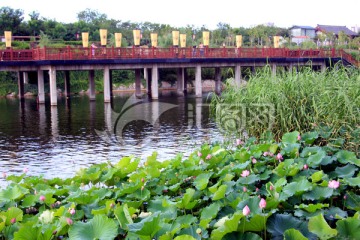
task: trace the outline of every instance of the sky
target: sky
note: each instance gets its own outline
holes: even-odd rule
[[[341,1],[325,0],[299,0],[295,1],[287,0],[279,0],[275,1],[267,0],[244,0],[224,1],[209,0],[205,1],[201,0],[181,0],[177,1],[165,0],[129,0],[71,0],[51,1],[29,0],[0,0],[0,7],[9,7],[13,9],[23,9],[25,20],[28,20],[28,14],[35,10],[43,17],[66,23],[76,22],[78,13],[88,8],[99,12],[105,14],[110,18],[124,22],[129,21],[138,23],[147,21],[153,23],[168,24],[174,27],[184,27],[188,25],[193,25],[196,27],[204,26],[210,30],[216,29],[218,23],[225,23],[234,28],[239,27],[244,27],[248,28],[261,24],[273,23],[275,26],[287,28],[295,25],[316,27],[317,24],[324,25],[329,25],[346,26],[350,29],[357,25],[360,29],[360,0],[345,0]]]

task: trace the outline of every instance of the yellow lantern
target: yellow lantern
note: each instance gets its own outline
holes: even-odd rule
[[[207,31],[203,31],[203,42],[204,46],[209,46],[209,32]]]
[[[239,48],[242,46],[242,35],[236,35],[236,47]]]
[[[186,34],[180,34],[180,44],[181,48],[185,48],[186,46]]]
[[[87,48],[88,46],[89,33],[87,32],[82,32],[82,43],[84,48]]]
[[[173,46],[178,46],[179,44],[179,31],[172,31],[173,42]]]
[[[151,41],[152,47],[157,47],[157,35],[158,37],[157,33],[151,33]]]
[[[4,31],[5,39],[6,48],[7,47],[11,47],[12,37],[12,32],[10,31]]]
[[[101,44],[102,46],[106,46],[107,42],[107,29],[100,29],[100,36]]]
[[[280,36],[275,36],[273,37],[274,43],[274,48],[279,48],[279,46]]]
[[[118,47],[116,48],[121,47],[122,35],[122,33],[115,33],[115,46]]]
[[[140,30],[136,29],[138,30],[133,30],[134,44],[136,46],[140,46]]]

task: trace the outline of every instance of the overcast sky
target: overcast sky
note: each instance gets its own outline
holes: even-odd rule
[[[24,10],[25,19],[28,20],[28,14],[33,11],[39,12],[41,17],[53,19],[64,23],[77,22],[77,13],[88,8],[105,14],[110,18],[123,21],[140,22],[148,21],[154,23],[159,23],[168,24],[175,27],[184,27],[187,25],[193,25],[198,28],[204,25],[211,30],[216,28],[219,22],[230,24],[231,27],[251,27],[259,24],[274,23],[275,26],[282,27],[290,27],[294,25],[311,26],[315,28],[317,24],[326,25],[333,25],[346,26],[349,28],[356,26],[360,27],[360,0],[345,0],[341,1],[327,0],[299,0],[295,1],[287,0],[279,0],[275,1],[267,0],[245,0],[223,1],[209,0],[205,1],[201,0],[180,0],[176,1],[166,0],[149,1],[141,0],[64,0],[59,1],[21,0],[1,0],[1,7],[7,7]]]

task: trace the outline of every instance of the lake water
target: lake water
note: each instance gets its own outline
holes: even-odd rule
[[[221,135],[209,114],[209,93],[204,93],[203,98],[196,98],[190,94],[185,97],[177,97],[175,93],[170,91],[162,91],[158,101],[151,101],[146,96],[140,100],[136,100],[131,93],[114,94],[112,104],[103,102],[103,94],[96,95],[96,101],[89,101],[88,95],[74,95],[69,99],[59,97],[57,106],[50,106],[48,98],[46,104],[38,105],[35,97],[26,99],[22,103],[18,99],[0,98],[0,173],[13,174],[17,175],[22,173],[25,167],[29,170],[28,175],[42,175],[46,178],[56,177],[72,177],[79,168],[106,161],[116,162],[122,157],[132,155],[145,159],[155,151],[158,152],[158,160],[166,160],[175,157],[178,153],[182,153],[186,156],[197,148],[203,143],[221,140]],[[0,185],[4,185],[5,181],[0,175]]]

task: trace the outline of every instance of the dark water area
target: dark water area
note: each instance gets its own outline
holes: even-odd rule
[[[26,167],[29,175],[42,175],[46,178],[57,177],[71,177],[81,168],[97,163],[108,161],[115,163],[125,156],[133,155],[144,160],[156,150],[159,160],[166,160],[174,158],[178,153],[183,153],[185,157],[205,142],[211,142],[221,140],[221,135],[209,114],[209,93],[204,93],[203,98],[196,98],[190,94],[185,97],[177,97],[175,93],[170,91],[162,91],[158,101],[149,100],[146,95],[142,100],[136,100],[132,93],[114,93],[112,104],[103,102],[103,94],[96,95],[96,101],[90,101],[87,95],[74,95],[69,99],[59,97],[57,106],[50,106],[48,98],[43,105],[37,104],[35,97],[26,98],[22,103],[18,99],[0,98],[0,173],[20,175]],[[1,177],[0,186],[6,182]]]

